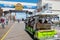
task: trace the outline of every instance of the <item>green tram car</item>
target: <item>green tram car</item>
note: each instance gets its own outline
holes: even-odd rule
[[[57,31],[52,28],[53,22],[51,20],[53,18],[53,16],[55,16],[55,15],[35,15],[35,16],[27,17],[27,19],[26,19],[26,26],[25,29],[26,31],[28,31],[31,35],[33,35],[35,39],[35,38],[39,40],[44,38],[45,39],[45,38],[51,38],[54,37],[54,35],[56,35],[58,33],[56,32]],[[47,17],[49,21],[47,21]],[[50,22],[49,22],[50,21]]]

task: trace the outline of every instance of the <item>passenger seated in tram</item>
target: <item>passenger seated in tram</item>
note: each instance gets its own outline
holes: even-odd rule
[[[48,23],[49,22],[45,19],[44,23]]]
[[[33,20],[31,22],[31,26],[34,27],[35,19],[33,17]]]
[[[42,23],[42,20],[40,18],[39,22]]]

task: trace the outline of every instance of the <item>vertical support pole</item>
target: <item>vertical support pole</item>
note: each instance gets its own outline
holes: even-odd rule
[[[35,19],[34,30],[36,30],[36,24],[38,21],[38,17],[35,17]]]

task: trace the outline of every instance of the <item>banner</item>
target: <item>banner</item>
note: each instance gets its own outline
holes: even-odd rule
[[[9,4],[0,4],[0,7],[5,8],[15,8],[15,5]],[[23,5],[23,8],[26,9],[36,9],[38,7],[36,6],[31,6],[27,5],[29,6]]]
[[[1,1],[6,1],[17,2],[24,2],[33,3],[37,3],[39,1],[37,0],[32,0],[34,1],[30,0],[3,0]]]

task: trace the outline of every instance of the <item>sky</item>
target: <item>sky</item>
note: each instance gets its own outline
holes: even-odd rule
[[[32,15],[26,14],[25,12],[17,12],[15,13],[15,12],[13,12],[11,13],[12,16],[15,16],[16,19],[21,19],[23,18],[26,19],[26,17],[30,17]],[[16,15],[16,16],[15,16]]]
[[[26,19],[26,15],[23,11],[22,13],[16,13],[16,19],[22,19],[22,18]]]

